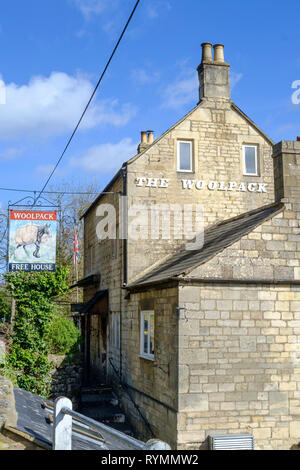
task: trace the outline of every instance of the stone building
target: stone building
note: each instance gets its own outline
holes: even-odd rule
[[[286,449],[300,440],[300,237],[300,142],[281,142],[276,145],[230,99],[229,64],[224,62],[223,45],[214,45],[214,59],[211,44],[204,43],[199,68],[199,104],[155,141],[152,131],[143,132],[137,155],[127,161],[85,213],[85,278],[78,283],[84,288],[85,303],[81,309],[83,330],[85,335],[86,379],[105,380],[123,384],[121,401],[141,439],[148,437],[150,432],[179,450],[206,448],[207,436],[215,434],[253,434],[257,449]],[[181,208],[189,208],[190,220],[196,220],[202,245],[190,247],[182,235],[185,219],[180,213]],[[197,209],[200,205],[204,209],[199,220]],[[111,224],[109,214],[116,222]]]

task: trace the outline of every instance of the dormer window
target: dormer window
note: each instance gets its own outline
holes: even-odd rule
[[[193,145],[192,141],[178,141],[177,144],[177,171],[184,172],[192,172],[193,170]]]
[[[243,169],[244,175],[254,176],[258,176],[258,149],[256,145],[243,145]]]

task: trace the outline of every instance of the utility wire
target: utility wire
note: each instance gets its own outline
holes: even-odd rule
[[[34,199],[33,208],[41,196],[48,184],[56,170],[68,148],[86,113],[88,109],[90,104],[94,97],[98,88],[101,83],[104,76],[113,58],[124,35],[135,12],[140,1],[141,0],[137,0],[137,1],[121,34],[111,55],[105,67],[95,88],[81,116],[78,122],[61,155],[58,161],[47,180],[39,194],[35,200]]]
[[[43,191],[44,194],[54,194],[73,195],[89,195],[108,194],[115,194],[115,192],[104,192],[100,191],[90,192],[78,192],[58,191]],[[23,189],[10,188],[6,188],[0,187],[0,191],[18,192],[29,193],[36,193],[39,191],[35,190]]]

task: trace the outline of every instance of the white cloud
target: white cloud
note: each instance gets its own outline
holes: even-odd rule
[[[110,0],[70,0],[81,12],[85,17],[89,17],[92,14],[98,14],[102,13],[102,11],[106,9],[110,2]]]
[[[7,139],[14,139],[30,137],[47,137],[61,135],[73,129],[86,105],[94,88],[93,84],[85,77],[78,75],[74,77],[61,72],[52,72],[49,77],[37,76],[32,78],[28,84],[20,86],[10,83],[6,85],[6,104],[0,107],[0,138]],[[80,129],[89,129],[101,124],[108,124],[119,126],[126,124],[136,112],[135,108],[129,104],[119,105],[118,100],[110,99],[92,102],[81,124]]]
[[[100,174],[106,174],[114,172],[119,169],[124,162],[136,154],[137,150],[137,144],[133,142],[131,138],[125,138],[117,143],[107,143],[89,148],[82,157],[74,157],[70,159],[69,166],[80,168],[87,172],[96,172]]]
[[[163,101],[162,102],[162,106],[166,108],[178,109],[190,103],[196,103],[198,99],[199,80],[197,75],[195,71],[191,70],[186,70],[181,73],[181,78],[170,84],[166,87],[162,94]],[[242,79],[243,75],[242,73],[230,72],[231,84],[231,90],[236,86],[238,82]]]
[[[167,86],[162,94],[163,101],[162,106],[166,108],[177,109],[189,103],[197,101],[197,96],[199,84],[197,75],[194,71],[187,73],[185,78],[180,79],[172,83]]]
[[[15,148],[7,148],[7,149],[0,151],[0,159],[8,160],[12,160],[17,157],[23,154],[24,152],[24,150],[23,149]]]
[[[108,9],[114,8],[119,5],[119,0],[68,0],[73,4],[79,9],[82,14],[88,21],[92,16],[101,14]]]
[[[230,73],[230,77],[231,89],[233,89],[241,79],[242,79],[243,75],[242,73],[238,73],[231,71]]]
[[[160,74],[157,72],[149,72],[143,69],[136,69],[131,72],[131,77],[133,81],[142,85],[157,82],[160,78]]]
[[[82,14],[86,19],[90,19],[94,15],[99,15],[103,13],[107,10],[115,9],[120,6],[120,0],[69,0],[75,7],[79,9]],[[167,0],[153,0],[147,3],[145,9],[146,14],[149,19],[155,19],[160,16],[161,12],[171,11],[171,3]]]
[[[170,2],[160,0],[162,1],[153,1],[147,5],[146,9],[146,13],[149,19],[155,19],[159,17],[160,13],[171,10],[171,6]]]
[[[50,164],[48,165],[41,165],[37,166],[36,171],[42,175],[48,175],[54,170],[55,166],[54,164]]]

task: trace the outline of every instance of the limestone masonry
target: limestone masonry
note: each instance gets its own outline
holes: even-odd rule
[[[202,61],[198,68],[199,82],[199,104],[155,141],[151,130],[143,133],[137,154],[125,163],[105,189],[111,194],[100,194],[84,215],[85,229],[85,278],[78,283],[84,288],[85,304],[80,307],[82,329],[85,339],[85,374],[87,380],[106,380],[123,386],[120,396],[125,410],[140,439],[150,438],[152,434],[178,449],[206,449],[208,436],[216,434],[253,434],[256,449],[288,449],[300,440],[300,142],[281,142],[275,145],[230,99],[229,64],[224,62],[223,45],[214,45],[215,55],[213,60],[211,43],[204,43]],[[127,197],[127,215],[133,206],[201,204],[204,212],[204,244],[202,249],[187,251],[182,239],[166,239],[162,237],[134,240],[121,236],[118,219],[122,210],[120,195]],[[99,240],[96,231],[98,221],[97,208],[102,204],[112,204],[117,215],[116,238]],[[167,220],[158,221],[160,235]],[[129,392],[140,412],[128,397]]]

